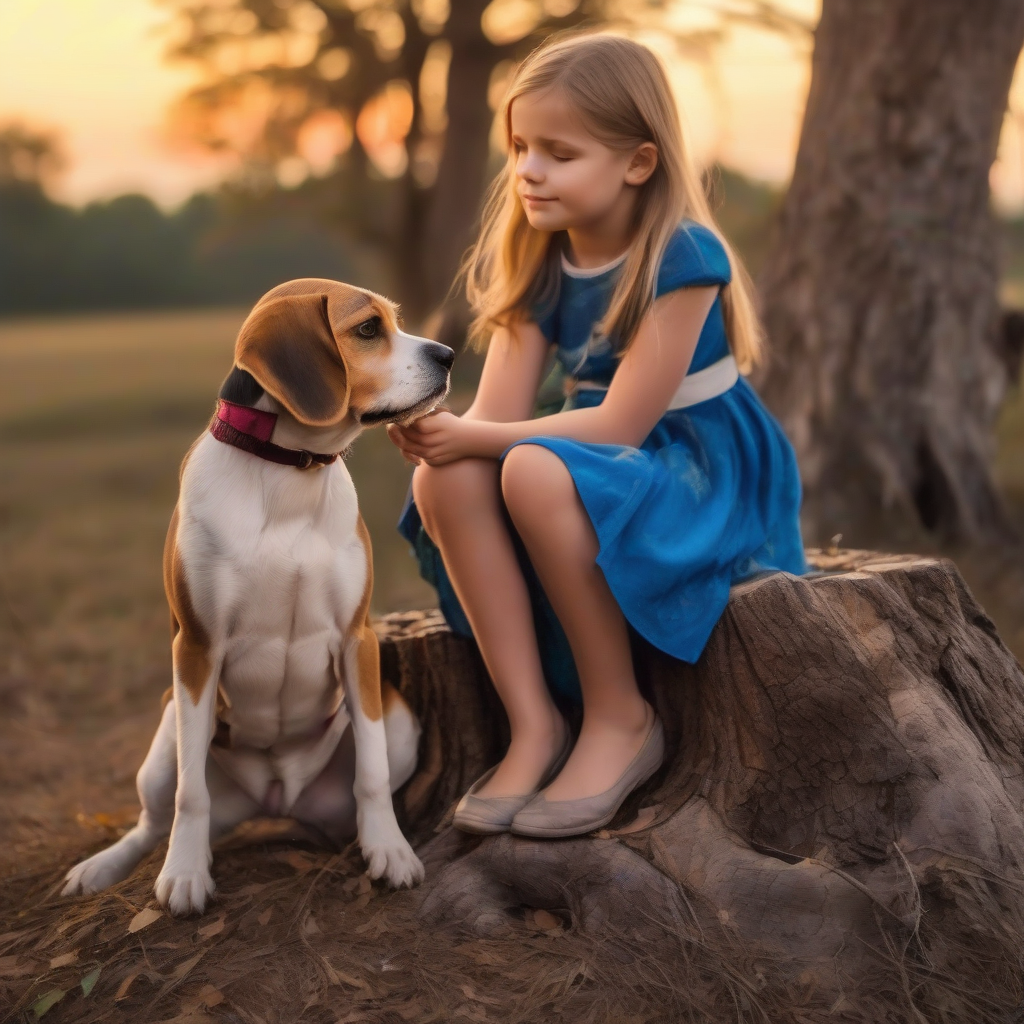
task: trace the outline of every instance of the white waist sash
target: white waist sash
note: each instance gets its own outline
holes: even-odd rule
[[[669,402],[666,411],[676,410],[695,405],[722,394],[731,389],[737,382],[740,376],[735,358],[730,354],[702,370],[685,376]],[[576,381],[573,390],[607,390],[607,386],[587,381]]]

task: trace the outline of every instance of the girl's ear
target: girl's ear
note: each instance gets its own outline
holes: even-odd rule
[[[636,186],[644,184],[652,175],[658,164],[658,150],[653,142],[644,142],[637,149],[633,155],[626,169],[625,180],[626,184]]]
[[[338,422],[346,414],[349,396],[348,372],[329,321],[326,294],[287,295],[259,303],[242,326],[236,345],[235,363],[251,375],[262,388],[284,405],[299,422],[311,426],[325,426]]]

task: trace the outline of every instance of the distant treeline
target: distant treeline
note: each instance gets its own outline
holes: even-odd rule
[[[257,194],[234,188],[194,196],[178,209],[166,214],[146,196],[128,195],[76,209],[50,200],[39,182],[0,175],[0,316],[34,313],[249,303],[278,282],[300,276],[326,276],[388,291],[390,282],[385,254],[370,238],[357,239],[345,231],[346,180],[342,176],[310,182],[298,190],[269,189]],[[755,275],[767,257],[781,192],[718,167],[711,174],[714,203],[721,226]],[[1004,221],[1001,234],[1006,275],[1024,279],[1024,220]],[[373,197],[385,212],[394,202],[385,185],[382,194]]]
[[[337,226],[319,220],[316,211],[279,194],[243,201],[225,195],[197,194],[173,213],[165,213],[144,195],[126,195],[77,209],[52,201],[36,182],[9,181],[0,183],[0,315],[39,312],[180,306],[249,302],[280,281],[301,275],[366,280],[367,270],[355,246]]]
[[[270,189],[256,195],[234,188],[194,196],[174,212],[165,213],[144,195],[126,195],[78,209],[52,201],[39,183],[0,176],[0,315],[47,312],[248,303],[278,282],[298,276],[325,276],[388,290],[388,276],[382,253],[369,239],[357,240],[345,232],[345,178],[321,179],[296,190]],[[715,171],[714,179],[723,227],[755,270],[763,259],[778,193],[726,171]],[[394,202],[385,186],[381,195],[372,196],[385,211]]]

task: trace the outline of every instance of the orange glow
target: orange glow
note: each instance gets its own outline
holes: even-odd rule
[[[310,167],[314,174],[321,175],[328,173],[333,167],[337,157],[346,151],[352,144],[352,129],[347,118],[337,111],[325,110],[312,115],[303,125],[298,134],[298,150]]]
[[[356,121],[356,134],[373,162],[381,173],[387,177],[396,177],[404,173],[408,160],[404,141],[411,129],[414,107],[409,84],[400,80],[393,80],[379,93],[364,105]]]
[[[145,191],[167,206],[181,201],[196,189],[212,186],[236,166],[235,160],[183,145],[181,134],[168,129],[167,112],[178,97],[202,80],[198,68],[164,61],[161,54],[173,30],[171,10],[153,0],[2,0],[0,19],[0,121],[14,118],[62,134],[70,165],[56,187],[59,197],[75,203],[132,190]],[[753,177],[782,183],[791,173],[808,82],[810,49],[750,27],[738,27],[706,63],[682,57],[675,46],[663,51],[680,103],[694,154],[700,162],[717,160]],[[401,173],[408,163],[405,144],[412,106],[406,87],[394,84],[360,114],[356,130],[378,168],[387,175]],[[997,160],[991,178],[997,204],[1009,210],[1024,208],[1024,63],[1015,78]],[[271,49],[291,64],[310,59],[309,36],[321,24],[313,4],[293,2],[290,41],[275,40],[233,55],[239,62],[269,58]],[[709,28],[714,19],[711,4],[679,0],[664,6],[671,29],[683,33]],[[562,0],[501,1],[489,8],[495,31],[511,31],[517,17],[525,24],[529,8],[554,9]],[[256,97],[250,107],[230,115],[224,132],[234,139],[249,138],[262,126]],[[448,0],[419,0],[415,8],[432,33],[444,19]],[[399,39],[399,28],[388,19],[368,25],[380,50],[390,52]],[[350,55],[338,49],[320,69],[328,81],[340,80],[349,71]],[[821,0],[776,0],[813,23],[818,15]],[[225,4],[225,17],[245,15]],[[435,129],[441,126],[444,114],[435,113]]]

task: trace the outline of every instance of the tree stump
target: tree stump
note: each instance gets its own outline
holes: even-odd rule
[[[504,716],[473,643],[450,634],[437,612],[390,615],[380,623],[383,674],[401,691],[423,722],[419,769],[395,802],[429,869],[419,906],[421,920],[494,937],[531,907],[569,920],[579,932],[641,939],[652,958],[681,938],[739,961],[834,994],[833,1010],[859,1007],[853,1019],[873,1019],[865,1007],[876,998],[881,1021],[893,992],[939,1019],[1006,1020],[1021,1002],[1024,947],[1024,779],[1024,673],[948,560],[836,550],[808,553],[816,572],[804,577],[769,573],[738,586],[698,665],[684,665],[641,643],[635,653],[639,676],[664,720],[669,751],[663,770],[631,797],[607,829],[580,839],[534,841],[508,835],[483,838],[462,835],[447,825],[455,800],[500,755],[508,736]]]

